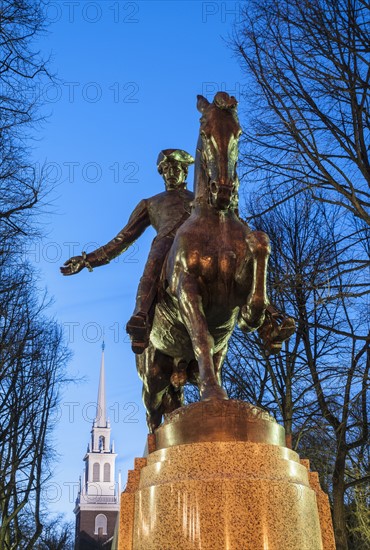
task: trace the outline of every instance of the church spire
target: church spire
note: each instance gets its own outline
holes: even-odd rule
[[[115,464],[117,456],[111,443],[111,430],[106,408],[105,368],[104,359],[104,342],[102,348],[96,417],[91,430],[91,441],[84,457],[85,467],[83,479],[78,494],[74,511],[76,515],[76,539],[75,550],[81,550],[85,548],[97,547],[113,537],[116,520],[119,510],[119,496],[117,492],[117,487],[115,473]]]
[[[96,415],[95,426],[100,427],[106,427],[107,423],[106,414],[106,403],[105,380],[105,373],[104,356],[105,344],[103,340],[102,349],[101,364],[98,394],[97,403],[97,411]]]

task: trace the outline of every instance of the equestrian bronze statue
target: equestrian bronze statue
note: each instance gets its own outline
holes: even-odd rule
[[[187,381],[198,386],[201,400],[227,399],[227,395],[221,384],[221,368],[227,351],[228,341],[237,323],[241,329],[248,332],[259,329],[267,353],[277,353],[281,348],[281,343],[294,333],[294,320],[279,313],[269,303],[266,292],[266,275],[270,244],[266,233],[251,230],[238,216],[238,178],[236,170],[238,155],[238,143],[241,131],[237,115],[237,100],[220,91],[211,103],[199,95],[197,107],[202,114],[195,161],[194,194],[186,190],[185,179],[188,165],[192,163],[193,158],[182,150],[165,150],[160,153],[158,167],[165,180],[166,191],[140,203],[121,232],[109,243],[93,252],[72,258],[60,269],[64,275],[69,275],[107,263],[124,250],[151,224],[157,231],[138,291],[136,308],[127,326],[135,353],[138,372],[143,382],[143,398],[147,411],[147,420],[150,432],[159,426],[163,415],[183,405],[183,386]]]

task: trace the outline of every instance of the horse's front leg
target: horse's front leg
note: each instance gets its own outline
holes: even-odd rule
[[[227,343],[224,347],[213,356],[213,360],[215,372],[215,374],[220,385],[221,385],[222,381],[222,366],[228,350],[228,346]]]
[[[225,391],[219,384],[215,371],[213,360],[214,340],[209,332],[207,323],[203,308],[202,299],[196,279],[191,274],[182,272],[179,276],[177,283],[175,292],[178,300],[179,308],[182,318],[191,340],[195,357],[198,363],[200,384],[199,385],[201,400],[216,399],[227,399],[227,395]]]
[[[259,231],[255,231],[247,234],[246,241],[251,254],[252,266],[252,286],[246,304],[241,308],[238,323],[242,330],[252,331],[260,327],[264,321],[266,308],[269,304],[266,288],[268,259],[271,251],[270,242],[269,238],[266,233]]]

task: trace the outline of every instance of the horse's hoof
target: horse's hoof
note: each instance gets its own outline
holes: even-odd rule
[[[294,333],[296,329],[296,326],[294,318],[290,317],[283,318],[283,320],[271,318],[267,317],[267,321],[261,329],[259,334],[262,340],[266,355],[277,355],[281,350],[283,342],[287,341]]]
[[[238,324],[242,325],[246,325],[247,331],[253,331],[261,327],[264,322],[265,318],[265,305],[259,304],[258,305],[254,304],[253,307],[249,305],[241,307],[240,317],[242,322]],[[242,330],[244,328],[241,326]]]
[[[202,388],[200,391],[201,401],[208,401],[213,399],[222,400],[227,400],[228,396],[225,390],[220,386],[216,384],[212,385],[206,385],[203,390]]]

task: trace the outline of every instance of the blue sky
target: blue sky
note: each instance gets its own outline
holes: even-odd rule
[[[163,191],[163,180],[156,172],[156,159],[160,149],[178,147],[194,155],[200,115],[196,109],[196,95],[200,93],[211,99],[216,91],[223,90],[239,97],[245,83],[236,60],[224,42],[238,16],[241,2],[163,1],[51,1],[47,12],[51,23],[47,37],[39,42],[44,53],[52,52],[52,70],[57,73],[58,83],[41,88],[48,120],[39,133],[34,152],[36,164],[46,164],[50,181],[55,184],[50,212],[44,219],[47,237],[29,247],[26,254],[40,269],[42,281],[54,299],[51,311],[63,325],[74,355],[69,368],[69,377],[85,379],[77,384],[70,384],[62,399],[54,439],[60,458],[55,467],[55,477],[46,490],[50,507],[72,519],[76,491],[74,487],[83,468],[82,460],[88,442],[97,394],[103,332],[106,344],[105,357],[108,410],[118,454],[117,465],[124,479],[136,455],[141,457],[146,439],[145,413],[141,400],[141,383],[137,376],[134,357],[124,327],[133,309],[137,287],[154,233],[151,229],[127,252],[107,266],[66,278],[60,275],[59,266],[71,256],[107,243],[124,226],[131,212],[140,199]],[[193,175],[191,170],[188,180],[191,189]]]

